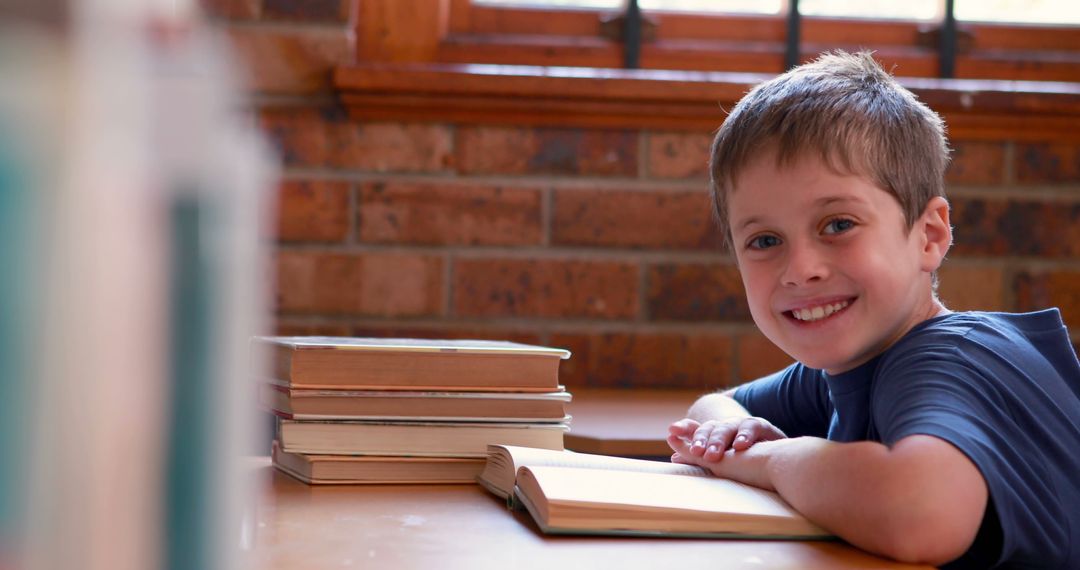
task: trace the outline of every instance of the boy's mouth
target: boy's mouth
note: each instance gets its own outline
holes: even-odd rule
[[[842,311],[848,307],[855,299],[852,299],[799,308],[783,312],[785,315],[795,320],[808,323],[822,320]]]

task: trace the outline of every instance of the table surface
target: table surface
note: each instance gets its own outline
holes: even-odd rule
[[[734,569],[779,569],[918,568],[884,561],[840,542],[820,542],[544,536],[524,512],[507,510],[505,503],[475,485],[436,485],[308,486],[272,468],[267,457],[255,466],[259,478],[266,486],[255,514],[254,568],[269,570],[302,569],[309,570],[363,568],[410,569],[552,569],[571,568],[648,569],[682,566]]]
[[[666,442],[668,427],[672,422],[684,417],[690,405],[707,391],[701,390],[641,390],[583,389],[573,391],[573,398],[568,407],[568,412],[572,417],[570,432],[565,435],[565,448],[581,452],[610,455],[649,457],[670,457],[671,451]]]

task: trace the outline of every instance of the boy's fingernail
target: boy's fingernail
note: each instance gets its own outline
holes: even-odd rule
[[[736,441],[742,440],[740,441],[746,441],[748,436],[741,434],[736,437]]]
[[[710,445],[707,451],[710,453],[717,453],[718,451],[718,449],[716,445]]]
[[[693,444],[693,446],[698,447],[704,447],[705,443],[704,440],[695,440]]]

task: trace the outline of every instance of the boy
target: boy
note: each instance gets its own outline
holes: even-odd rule
[[[835,53],[793,70],[752,90],[732,111],[714,139],[711,168],[717,216],[740,269],[753,319],[762,333],[797,361],[785,370],[723,393],[704,396],[669,430],[674,462],[703,465],[715,474],[776,491],[809,518],[856,546],[895,559],[961,568],[1013,567],[1080,568],[1080,367],[1057,309],[1028,314],[949,312],[935,296],[936,273],[953,239],[942,182],[948,154],[942,121],[875,63],[870,55]]]

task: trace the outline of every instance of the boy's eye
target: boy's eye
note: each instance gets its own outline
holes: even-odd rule
[[[855,222],[849,219],[843,218],[835,218],[829,221],[828,221],[823,231],[826,234],[839,234],[847,231],[855,227]]]
[[[747,244],[748,248],[758,250],[767,249],[779,245],[782,241],[776,236],[767,234],[754,237]]]

